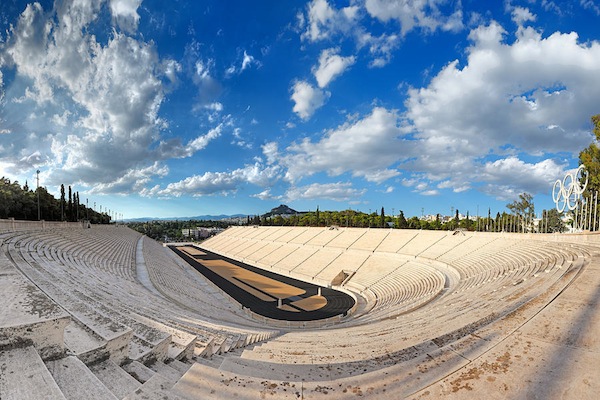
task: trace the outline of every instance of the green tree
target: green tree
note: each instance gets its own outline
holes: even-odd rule
[[[408,226],[406,226],[410,229],[420,229],[421,227],[421,222],[417,216],[414,216],[412,217],[407,220]]]
[[[442,226],[440,218],[440,214],[438,213],[437,212],[435,221],[432,227],[433,229],[437,230],[441,229]]]
[[[469,230],[471,229],[471,219],[470,221],[469,211],[467,211],[466,218],[461,221],[460,222],[459,226],[464,229]]]
[[[515,224],[519,224],[519,228],[517,231],[525,232],[532,228],[531,223],[535,214],[533,199],[532,195],[527,193],[523,193],[519,195],[519,199],[514,201],[506,206],[512,213],[516,219]]]
[[[61,212],[61,221],[65,221],[64,214],[66,206],[65,191],[64,184],[61,184],[60,192],[61,192],[60,202]]]
[[[384,228],[386,224],[385,223],[385,216],[384,207],[381,208],[380,223],[380,227],[383,228]]]
[[[542,216],[541,227],[544,233],[550,233],[563,232],[565,228],[565,225],[562,219],[560,214],[556,208],[553,208],[549,210],[544,210]]]
[[[70,185],[69,184],[68,191],[68,208],[67,217],[68,221],[73,221],[73,207],[72,190]]]
[[[595,136],[595,140],[586,148],[580,152],[579,156],[580,164],[584,164],[589,175],[589,179],[587,189],[588,191],[593,192],[600,191],[600,149],[598,145],[600,138],[600,113],[591,117],[591,119],[593,126],[593,132]]]
[[[408,223],[406,219],[402,210],[400,210],[398,220],[398,228],[402,229],[406,229],[408,227]]]

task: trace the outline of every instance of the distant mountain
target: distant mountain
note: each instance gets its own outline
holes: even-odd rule
[[[137,222],[160,221],[186,221],[190,220],[205,221],[219,221],[229,219],[246,218],[246,214],[235,214],[233,215],[205,215],[186,217],[166,217],[162,218],[150,217],[145,217],[129,219],[125,219],[124,222]]]
[[[298,214],[302,214],[305,212],[299,212],[285,205],[282,204],[277,207],[273,208],[270,212],[264,214],[263,216],[265,217],[269,217],[278,215],[285,216],[289,216]]]
[[[125,219],[124,222],[137,222],[160,221],[185,221],[192,220],[213,221],[232,220],[247,219],[247,214],[235,214],[233,215],[204,215],[185,217],[166,217],[162,218],[152,217],[148,217]],[[300,212],[282,204],[263,214],[263,217],[270,217],[280,215],[284,217],[288,216],[304,214],[306,212]]]

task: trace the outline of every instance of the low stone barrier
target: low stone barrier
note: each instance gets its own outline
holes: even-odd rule
[[[64,222],[56,221],[31,221],[17,220],[10,218],[12,219],[0,219],[0,232],[32,231],[36,231],[48,229],[81,229],[91,227],[89,221],[70,222],[62,221]]]

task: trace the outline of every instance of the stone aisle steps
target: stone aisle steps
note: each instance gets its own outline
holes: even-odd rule
[[[70,356],[57,360],[45,362],[47,367],[63,394],[67,400],[78,400],[88,398],[93,398],[96,400],[116,400],[118,399],[88,368],[81,360],[74,356]]]
[[[0,351],[0,399],[5,400],[39,399],[52,400],[66,400],[64,395],[39,355],[32,346]]]
[[[143,385],[130,375],[117,364],[110,360],[106,360],[106,361],[93,365],[89,367],[94,374],[117,398],[122,399],[139,388]]]

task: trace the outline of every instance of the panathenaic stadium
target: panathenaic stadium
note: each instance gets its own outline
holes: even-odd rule
[[[340,399],[352,398],[475,399],[597,399],[600,391],[600,236],[592,234],[560,235],[343,228],[287,227],[234,227],[198,245],[187,244],[169,248],[124,226],[84,226],[77,224],[1,220],[0,225],[0,399]]]

